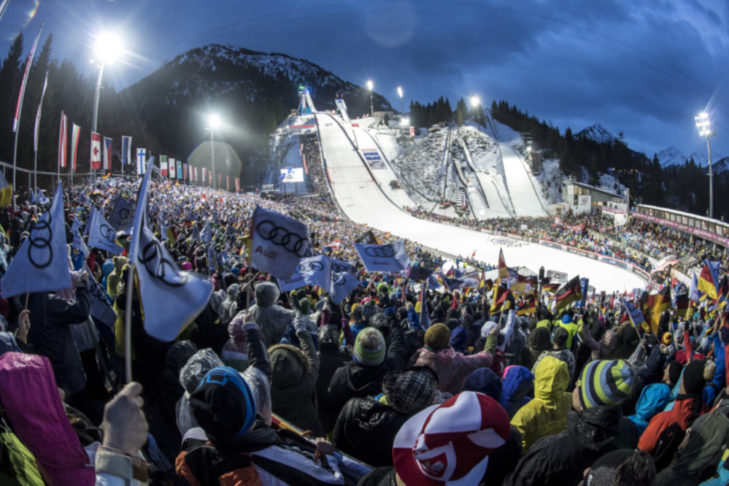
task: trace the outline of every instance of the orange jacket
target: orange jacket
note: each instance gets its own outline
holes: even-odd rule
[[[692,416],[693,401],[702,398],[688,398],[676,401],[672,410],[660,413],[653,417],[646,429],[640,437],[637,448],[642,451],[653,453],[657,445],[661,433],[675,422],[685,431]]]

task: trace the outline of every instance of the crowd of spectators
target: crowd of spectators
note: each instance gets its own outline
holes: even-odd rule
[[[725,358],[729,341],[726,312],[706,300],[689,313],[668,309],[653,332],[632,324],[618,299],[587,301],[584,307],[538,308],[521,316],[507,305],[494,305],[487,285],[454,291],[428,289],[399,275],[366,273],[355,252],[354,242],[368,232],[381,243],[394,237],[347,220],[327,197],[269,199],[156,182],[148,206],[149,224],[181,268],[208,275],[216,288],[204,310],[171,342],[158,341],[144,332],[144,313],[135,291],[131,297],[132,383],[123,383],[123,333],[128,265],[125,256],[94,249],[87,259],[72,247],[73,288],[0,300],[0,399],[3,421],[0,456],[15,459],[0,462],[0,473],[26,484],[315,484],[408,485],[437,484],[578,485],[726,484],[729,407]],[[338,306],[325,291],[313,285],[282,293],[273,277],[246,265],[246,225],[257,204],[306,223],[314,250],[355,264],[360,285]],[[614,241],[596,238],[614,230],[595,213],[587,218],[564,218],[559,228],[546,219],[478,222],[478,229],[553,240],[598,252],[613,251]],[[85,225],[92,207],[108,216],[118,196],[133,200],[137,185],[112,179],[66,189],[64,208],[70,244],[74,219]],[[46,208],[21,201],[17,210],[2,211],[1,265],[3,272]],[[118,317],[107,323],[91,315],[87,279],[99,281]],[[405,247],[413,262],[437,264],[441,259],[408,241]],[[212,226],[211,242],[201,239],[202,224]],[[584,232],[564,229],[585,223]],[[129,237],[121,231],[118,239],[124,247]]]

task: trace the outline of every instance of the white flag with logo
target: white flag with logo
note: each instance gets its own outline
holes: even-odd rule
[[[334,304],[338,305],[346,298],[350,295],[352,291],[360,285],[360,281],[357,277],[357,269],[355,265],[351,263],[335,259],[331,259],[332,276],[329,291],[331,299]]]
[[[59,183],[50,209],[42,215],[16,253],[1,281],[2,297],[7,298],[27,292],[47,292],[71,288],[71,278],[68,261],[64,217],[62,185]]]
[[[381,245],[373,244],[355,243],[355,247],[368,272],[373,272],[377,271],[384,272],[399,272],[409,265],[409,257],[405,251],[403,239],[395,242]]]
[[[87,288],[90,295],[90,313],[93,318],[113,329],[117,316],[108,299],[104,291],[102,286],[91,277],[89,279]]]
[[[207,304],[213,289],[212,283],[206,278],[194,273],[181,271],[171,256],[147,226],[145,216],[148,187],[151,171],[145,169],[145,176],[139,192],[137,207],[132,232],[132,240],[130,246],[130,261],[135,265],[139,284],[139,291],[144,317],[144,328],[149,335],[157,339],[168,342],[174,340],[182,330],[197,317]],[[153,157],[148,164],[153,162]]]
[[[319,255],[311,257],[303,258],[300,260],[296,270],[289,279],[279,279],[279,289],[284,292],[302,287],[306,285],[316,285],[327,291],[329,290],[331,279],[331,265],[329,257],[325,255]]]
[[[91,219],[88,237],[88,245],[91,247],[101,249],[117,255],[122,254],[123,248],[116,243],[116,231],[114,227],[106,221],[102,213],[94,207],[91,213],[95,215]]]
[[[252,220],[252,241],[250,262],[252,267],[269,273],[279,279],[288,279],[295,271],[301,258],[310,256],[311,251],[307,228],[304,224],[284,215],[257,206],[254,212]]]

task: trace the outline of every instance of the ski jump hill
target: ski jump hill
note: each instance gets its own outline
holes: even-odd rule
[[[535,271],[540,267],[565,273],[571,277],[576,274],[590,279],[590,285],[599,291],[626,291],[645,286],[645,280],[633,272],[604,262],[544,245],[421,219],[412,216],[403,208],[416,206],[403,189],[392,188],[390,182],[397,178],[376,139],[364,127],[356,126],[345,117],[330,113],[314,112],[321,148],[324,168],[333,195],[343,212],[352,220],[430,248],[454,255],[474,255],[479,260],[496,264],[499,248],[503,248],[507,264],[525,266]],[[524,161],[512,147],[496,138],[504,160],[504,178],[508,187],[510,212],[517,216],[547,216]],[[494,197],[493,190],[483,189],[487,200]],[[503,216],[504,205],[499,205],[499,211]]]

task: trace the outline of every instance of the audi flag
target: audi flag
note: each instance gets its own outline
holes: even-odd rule
[[[250,263],[252,267],[269,273],[279,279],[289,279],[296,270],[300,259],[311,255],[311,250],[307,226],[287,216],[257,206],[254,212],[251,223],[252,241]]]
[[[91,220],[88,237],[88,245],[91,247],[101,249],[117,255],[122,254],[123,248],[116,243],[116,230],[105,219],[102,213],[94,207],[91,212],[95,214]]]
[[[130,248],[130,261],[136,269],[144,318],[144,326],[146,333],[157,339],[167,342],[174,340],[177,336],[206,306],[213,290],[213,285],[208,279],[194,273],[181,271],[172,257],[147,226],[145,214],[151,169],[154,160],[152,156],[147,164],[143,181],[140,187],[134,220]]]
[[[331,263],[329,258],[325,254],[301,259],[295,271],[289,279],[279,279],[279,287],[281,291],[285,292],[299,288],[308,284],[318,286],[328,291],[330,287],[331,279]]]
[[[125,198],[121,195],[117,195],[113,207],[109,216],[109,222],[115,229],[130,232],[134,218],[134,211],[135,207],[133,203]]]
[[[382,245],[355,243],[355,247],[368,272],[373,272],[378,271],[395,273],[401,271],[409,265],[409,257],[405,251],[403,239],[395,242]]]
[[[71,288],[72,284],[67,255],[62,184],[59,183],[50,209],[42,215],[31,230],[29,235],[21,245],[8,267],[0,282],[3,298],[7,298],[25,293],[48,292]]]

